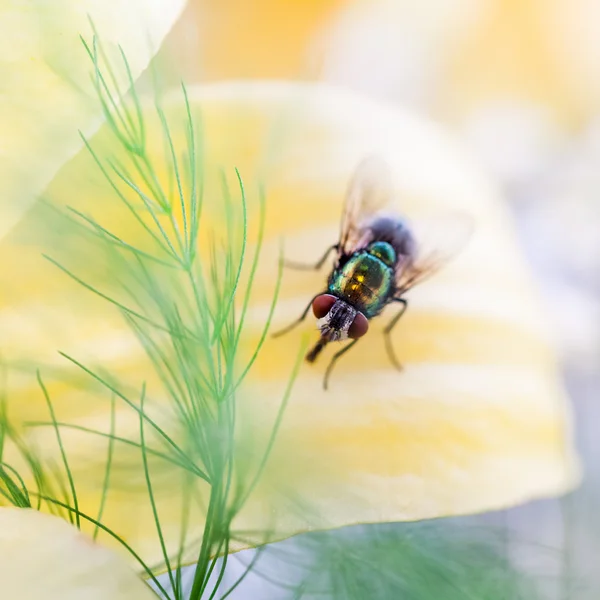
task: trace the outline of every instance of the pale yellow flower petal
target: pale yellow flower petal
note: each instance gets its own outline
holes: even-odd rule
[[[2,596],[7,599],[34,600],[41,598],[48,600],[149,600],[157,597],[150,589],[127,565],[121,557],[97,544],[63,520],[28,509],[0,508],[0,578],[2,582]]]
[[[368,335],[336,366],[329,391],[322,391],[322,376],[332,349],[314,365],[302,364],[272,457],[259,487],[232,526],[247,533],[244,544],[260,542],[266,530],[276,539],[311,528],[335,527],[355,523],[421,519],[503,508],[529,500],[564,493],[575,485],[580,474],[572,444],[569,408],[546,336],[543,314],[499,195],[450,138],[431,123],[347,92],[319,85],[254,82],[207,85],[189,90],[193,110],[201,109],[205,147],[205,216],[221,197],[218,167],[239,168],[248,194],[251,245],[256,240],[257,186],[264,179],[267,187],[267,219],[265,243],[241,352],[249,355],[266,317],[276,275],[280,240],[284,238],[288,258],[314,261],[336,240],[344,192],[353,168],[366,153],[382,153],[393,167],[399,198],[398,208],[409,216],[436,215],[458,210],[471,214],[476,222],[474,237],[452,264],[409,294],[410,308],[393,335],[404,373],[394,372],[385,353],[381,333],[393,310],[374,321]],[[57,347],[86,362],[95,358],[108,371],[138,388],[145,379],[151,394],[160,395],[155,374],[115,314],[100,301],[84,302],[78,286],[14,244],[13,236],[2,246],[5,268],[0,287],[16,281],[0,310],[0,332],[13,327],[14,337],[2,336],[9,355],[60,361],[53,352]],[[293,366],[302,335],[316,336],[313,318],[284,338],[268,339],[244,387],[237,412],[243,451],[250,454],[264,443]],[[63,168],[50,187],[47,196],[81,207],[124,235],[132,234],[122,212],[114,210],[109,188],[101,183],[91,158],[83,152]],[[131,491],[133,479],[125,479],[130,490],[110,490],[105,520],[151,561],[157,559],[159,548],[140,471],[140,492]],[[95,515],[103,472],[88,465],[105,455],[105,446],[81,433],[63,432],[78,477],[82,511]],[[56,384],[50,389],[60,420],[103,429],[107,428],[107,400],[84,393],[76,384]],[[278,327],[295,319],[312,296],[324,287],[324,273],[286,271],[274,325]],[[168,540],[176,545],[181,514],[179,478],[169,478],[165,470],[158,504]],[[40,393],[26,386],[11,399],[11,412],[21,419],[47,419]],[[120,435],[135,435],[140,426],[136,414],[122,406],[118,414]],[[166,108],[173,123],[180,123],[184,112],[179,95]],[[151,151],[160,163],[163,147],[157,129],[149,128]],[[47,291],[42,312],[32,299],[34,289]],[[188,539],[197,538],[200,518],[194,517]],[[39,436],[43,448],[51,446],[52,431]],[[173,128],[178,147],[186,144],[181,129]],[[19,270],[31,269],[36,278],[15,278]],[[22,235],[35,220],[33,216],[19,226]],[[105,131],[95,141],[108,143]]]
[[[10,229],[48,183],[62,163],[74,154],[82,145],[77,129],[90,133],[101,123],[100,106],[91,85],[92,64],[84,49],[79,36],[92,44],[92,30],[88,19],[92,19],[106,49],[113,58],[118,57],[117,44],[122,46],[129,60],[133,77],[137,77],[147,65],[184,5],[184,0],[133,0],[123,1],[97,0],[35,2],[28,0],[0,0],[0,236]],[[127,89],[123,70],[118,71],[122,89]]]

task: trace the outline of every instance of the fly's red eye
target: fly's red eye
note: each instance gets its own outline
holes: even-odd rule
[[[319,319],[325,317],[328,313],[337,299],[335,296],[328,294],[322,294],[315,298],[312,304],[313,314],[314,312],[315,317]]]
[[[367,333],[369,325],[368,320],[362,313],[358,312],[348,331],[348,336],[353,339],[357,339],[363,336]]]

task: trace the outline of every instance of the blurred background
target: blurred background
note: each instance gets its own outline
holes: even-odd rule
[[[585,464],[586,478],[582,488],[564,499],[532,503],[509,511],[442,523],[434,536],[457,523],[490,532],[501,551],[503,569],[510,565],[535,576],[536,589],[520,593],[510,586],[490,596],[465,589],[440,588],[435,598],[534,598],[590,600],[600,597],[600,517],[600,441],[595,433],[600,417],[600,217],[600,4],[597,0],[260,0],[191,0],[158,57],[176,67],[165,70],[174,85],[182,78],[188,83],[237,78],[321,80],[342,85],[390,103],[405,106],[453,131],[502,191],[513,213],[523,248],[546,303],[566,383],[571,394],[576,415],[577,443]],[[306,539],[281,543],[277,559],[266,552],[261,563],[263,575],[254,574],[244,580],[231,597],[246,598],[290,598],[280,578],[268,577],[270,565],[286,553],[296,557],[271,569],[289,571],[282,581],[291,581],[300,559],[292,551],[308,552]],[[233,559],[227,577],[232,581],[254,554],[248,551]],[[378,592],[351,592],[336,597],[379,598]],[[362,535],[359,528],[333,535],[345,536]]]

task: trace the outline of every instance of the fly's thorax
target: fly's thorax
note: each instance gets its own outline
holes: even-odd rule
[[[368,253],[378,259],[388,267],[393,269],[397,260],[396,252],[391,244],[384,241],[377,241],[370,244],[367,248]]]
[[[346,301],[369,318],[379,313],[394,292],[394,270],[379,258],[368,251],[364,250],[354,254],[339,270],[335,271],[330,281],[329,292]]]

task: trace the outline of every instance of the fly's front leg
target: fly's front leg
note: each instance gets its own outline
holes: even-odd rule
[[[284,328],[272,334],[272,337],[275,338],[280,336],[288,332],[304,321],[315,299],[326,292],[320,292],[313,297],[308,304],[299,318]]]
[[[338,250],[339,246],[340,245],[336,244],[327,249],[324,255],[318,260],[316,264],[312,264],[298,263],[291,261],[284,261],[284,266],[294,269],[299,270],[319,270],[323,265],[333,250]]]
[[[392,343],[391,336],[391,332],[394,327],[407,309],[408,303],[406,299],[400,298],[393,298],[393,301],[401,304],[402,305],[399,311],[385,328],[384,331],[385,344],[388,355],[392,363],[397,370],[402,371],[403,368],[396,355]]]
[[[343,348],[336,353],[332,358],[326,370],[323,382],[323,386],[324,390],[328,390],[328,383],[329,377],[335,364],[340,357],[347,352],[357,343],[358,339],[354,339],[353,341],[348,344]]]

